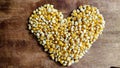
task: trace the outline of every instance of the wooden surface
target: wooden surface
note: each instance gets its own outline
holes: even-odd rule
[[[120,67],[120,0],[76,0],[0,0],[0,68],[109,68],[113,66]],[[98,7],[105,18],[106,23],[105,27],[106,26],[103,33],[99,38],[93,45],[86,55],[81,59],[80,59],[79,63],[73,64],[72,66],[68,67],[64,67],[50,59],[47,54],[47,53],[44,52],[42,47],[37,43],[35,38],[29,32],[27,29],[28,18],[33,10],[39,6],[43,5],[43,4],[47,3],[54,4],[55,8],[56,8],[64,13],[65,17],[68,16],[71,11],[79,6],[79,5],[88,4]]]

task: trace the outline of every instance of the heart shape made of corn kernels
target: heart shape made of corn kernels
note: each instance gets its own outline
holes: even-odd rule
[[[97,8],[92,6],[88,5],[79,6],[79,8],[75,10],[73,10],[70,16],[66,18],[64,18],[62,12],[61,12],[56,9],[54,9],[53,5],[47,4],[44,5],[33,11],[32,15],[30,16],[29,21],[28,27],[31,32],[36,36],[38,41],[44,48],[44,50],[48,52],[51,58],[57,62],[59,62],[64,66],[69,66],[74,63],[79,61],[79,60],[88,50],[91,46],[92,44],[98,37],[102,32],[104,27],[105,22],[103,16],[102,16]]]

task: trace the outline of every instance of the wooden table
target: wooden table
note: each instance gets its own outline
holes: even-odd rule
[[[120,0],[76,0],[0,0],[0,68],[109,68],[112,66],[120,67]],[[56,8],[64,13],[65,17],[67,17],[73,9],[77,8],[79,5],[88,4],[98,7],[105,18],[106,23],[106,27],[103,32],[103,33],[99,38],[93,45],[86,55],[77,63],[73,64],[73,65],[68,67],[64,67],[57,63],[51,60],[47,54],[43,51],[43,47],[38,44],[32,34],[31,35],[27,29],[28,18],[34,9],[35,9],[39,6],[43,5],[46,3],[54,4],[55,8]]]

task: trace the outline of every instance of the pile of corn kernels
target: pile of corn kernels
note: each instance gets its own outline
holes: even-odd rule
[[[45,5],[38,8],[39,9],[34,10],[32,15],[30,16],[29,21],[28,27],[31,32],[36,36],[40,44],[42,44],[44,48],[44,51],[47,51],[50,55],[51,58],[57,62],[59,62],[64,66],[69,66],[74,63],[79,61],[79,60],[88,50],[91,46],[94,41],[98,38],[99,34],[101,34],[103,30],[105,22],[103,17],[99,12],[99,10],[95,7],[87,5],[81,6],[79,6],[79,8],[73,11],[69,17],[65,18],[64,17],[62,13],[56,9],[54,9],[54,6],[49,4],[45,4]]]

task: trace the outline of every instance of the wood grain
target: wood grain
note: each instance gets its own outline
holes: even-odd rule
[[[0,68],[109,68],[113,66],[118,67],[120,67],[120,23],[120,0],[0,0]],[[35,38],[29,32],[27,29],[28,18],[32,12],[33,10],[42,5],[46,4],[47,3],[53,4],[59,11],[62,11],[66,18],[69,15],[72,10],[76,8],[80,5],[89,4],[98,7],[105,18],[106,23],[106,27],[103,33],[99,38],[93,45],[89,51],[88,52],[79,62],[68,67],[64,67],[57,63],[51,60],[47,54],[43,51],[43,47],[42,47],[37,43]]]

